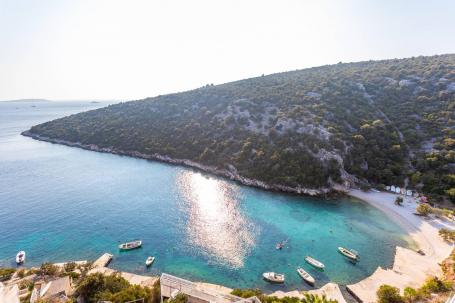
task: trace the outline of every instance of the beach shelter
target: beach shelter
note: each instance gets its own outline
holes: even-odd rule
[[[396,189],[394,185],[393,184],[390,188],[390,189],[392,192],[396,192]]]
[[[401,190],[400,187],[396,187],[395,192],[398,194],[400,194]]]

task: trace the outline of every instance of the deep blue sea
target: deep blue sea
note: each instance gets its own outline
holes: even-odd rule
[[[105,252],[114,253],[112,268],[141,274],[154,275],[165,272],[189,279],[222,284],[231,287],[258,287],[266,290],[308,288],[295,271],[297,266],[304,266],[317,280],[316,286],[321,286],[330,280],[343,284],[357,281],[369,275],[379,266],[387,267],[391,266],[396,245],[408,246],[408,239],[401,228],[378,210],[362,202],[347,198],[331,201],[268,192],[244,186],[187,168],[115,155],[99,153],[38,141],[19,134],[36,124],[60,117],[106,105],[86,102],[0,102],[0,266],[14,266],[14,256],[20,249],[27,252],[26,266],[37,266],[45,261],[58,262],[73,260],[95,259]],[[285,286],[271,286],[260,278],[264,271],[273,271],[287,274]],[[337,252],[338,245],[353,248],[360,252],[361,260],[354,266]],[[118,252],[118,243],[142,238],[143,248],[128,252]],[[325,263],[327,269],[323,272],[314,270],[304,262],[305,255],[311,255]],[[156,256],[156,260],[152,268],[146,270],[144,263],[148,255]],[[280,251],[275,249],[275,243],[288,239],[286,247]]]

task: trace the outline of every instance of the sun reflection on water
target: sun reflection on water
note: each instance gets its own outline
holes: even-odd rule
[[[180,174],[178,178],[179,189],[181,190],[184,198],[184,207],[188,214],[188,219],[186,226],[189,242],[197,249],[208,256],[210,260],[219,263],[235,268],[243,267],[245,257],[251,250],[255,243],[256,234],[254,224],[245,216],[240,208],[238,199],[239,195],[239,188],[236,186],[224,181],[204,177],[199,173],[187,171]]]

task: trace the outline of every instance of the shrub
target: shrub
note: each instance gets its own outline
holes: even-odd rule
[[[452,283],[443,281],[436,277],[432,277],[427,279],[425,283],[420,289],[421,293],[428,297],[429,296],[433,293],[438,293],[445,292],[451,290],[451,284]]]
[[[76,296],[80,296],[88,303],[103,301],[110,301],[114,303],[121,303],[144,298],[144,303],[155,303],[160,301],[160,295],[156,296],[156,291],[155,286],[160,284],[155,284],[153,291],[149,288],[136,285],[132,285],[125,279],[118,274],[114,274],[106,276],[100,273],[91,274],[82,279],[76,291]]]
[[[69,262],[64,264],[64,268],[65,272],[71,272],[75,270],[77,266],[78,265],[74,262]]]
[[[324,294],[321,298],[320,296],[306,293],[304,298],[300,301],[303,303],[336,303],[339,301],[328,299],[327,299]]]
[[[150,302],[153,303],[161,303],[161,295],[160,280],[158,279],[153,286],[152,291],[151,293],[152,297]]]
[[[79,278],[81,275],[79,273],[72,271],[74,272],[69,272],[68,275],[70,277],[74,280],[80,279]]]
[[[9,280],[13,274],[16,270],[12,268],[0,268],[0,282],[3,281]]]
[[[185,294],[179,293],[174,299],[170,299],[166,302],[171,303],[186,303],[188,302],[188,298]]]
[[[405,302],[409,303],[413,303],[419,300],[420,298],[419,292],[415,289],[410,287],[406,287],[404,290],[404,292],[403,297]]]
[[[262,295],[262,294],[261,290],[257,289],[235,289],[230,293],[236,296],[244,298],[248,298],[254,296],[258,296]]]
[[[404,302],[403,298],[401,296],[398,288],[388,285],[381,285],[378,290],[377,293],[378,303],[400,303]]]
[[[117,284],[117,287],[109,289],[106,282],[106,278],[100,273],[95,273],[97,274],[92,274],[86,277],[79,285],[76,291],[78,295],[79,295],[88,302],[96,302],[99,294],[101,293],[117,291],[127,287],[128,283],[126,280],[116,275],[112,275],[109,280],[115,280],[116,283],[110,283],[113,284]]]
[[[403,198],[400,196],[398,196],[395,200],[395,204],[401,206],[403,202]]]
[[[432,212],[432,207],[425,203],[421,203],[416,209],[417,213],[421,215],[426,216]]]
[[[84,277],[86,276],[89,270],[93,268],[93,262],[87,262],[87,263],[79,265],[78,266],[78,267],[81,272],[81,276]]]
[[[371,187],[370,185],[365,183],[361,183],[360,185],[360,189],[363,191],[368,191],[372,188]]]
[[[26,288],[28,289],[32,288],[33,290],[34,283],[32,281],[28,280],[22,280],[19,284],[19,289],[26,289]]]
[[[21,269],[17,271],[16,275],[20,278],[22,279],[23,278],[26,276],[26,271],[25,269]]]
[[[44,263],[40,266],[39,273],[41,275],[46,275],[53,276],[59,273],[59,268],[51,263],[47,262],[45,263]]]
[[[110,295],[105,298],[114,303],[120,303],[129,302],[140,299],[144,299],[144,302],[151,302],[151,295],[152,297],[151,290],[148,288],[142,287],[138,285],[129,285],[128,287],[116,293]],[[174,300],[175,303],[187,303],[187,296],[185,296],[185,300],[178,298],[183,294],[179,294]]]
[[[454,230],[450,230],[445,228],[443,228],[439,230],[439,235],[446,241],[455,242],[455,232]]]
[[[261,302],[266,303],[336,303],[339,301],[328,299],[324,296],[313,295],[311,294],[305,293],[305,297],[301,300],[295,297],[288,297],[280,298],[273,296],[268,296],[263,294],[261,290],[257,289],[234,289],[231,294],[244,298],[248,298],[254,296],[258,297]]]

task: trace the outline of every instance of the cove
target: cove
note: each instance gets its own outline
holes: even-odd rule
[[[85,102],[51,102],[47,103],[9,102],[0,105],[0,266],[13,266],[16,252],[24,249],[27,253],[27,266],[38,266],[45,261],[58,262],[73,260],[94,259],[106,251],[115,254],[111,268],[143,274],[156,275],[165,272],[192,280],[210,282],[232,287],[258,287],[265,290],[308,288],[295,271],[297,266],[303,266],[317,279],[316,288],[331,280],[341,284],[353,283],[369,275],[379,266],[391,267],[396,246],[409,246],[405,232],[381,212],[361,201],[345,198],[329,201],[307,197],[268,192],[248,187],[187,168],[122,156],[94,152],[33,140],[19,134],[33,125],[70,114],[104,105]],[[285,273],[287,283],[283,286],[270,285],[261,279],[261,274],[267,270]],[[353,248],[361,254],[361,261],[354,266],[337,252],[337,246]],[[117,244],[134,239],[143,239],[143,248],[134,251],[118,252]],[[312,269],[304,261],[305,255],[310,255],[325,263],[327,269],[322,273]],[[143,263],[150,254],[157,258],[152,268],[146,269]],[[280,251],[275,249],[275,243],[289,239],[285,248]]]

